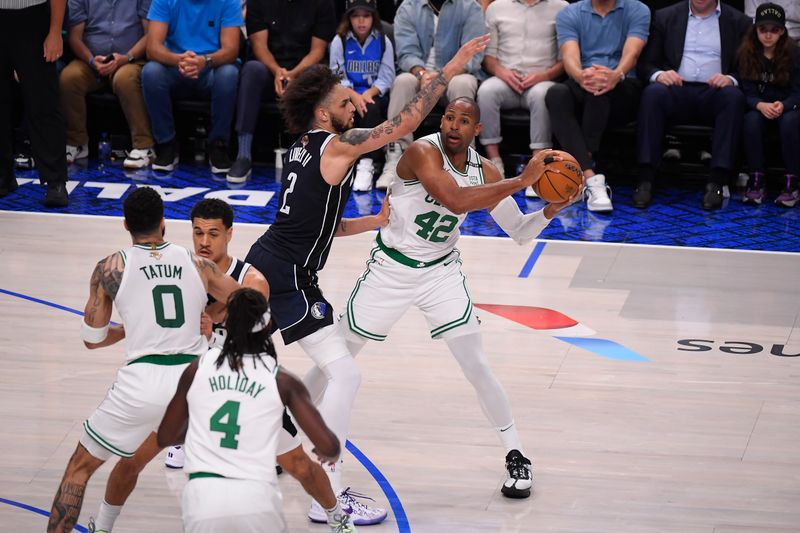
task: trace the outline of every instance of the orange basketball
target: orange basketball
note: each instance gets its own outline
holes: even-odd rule
[[[553,203],[565,202],[581,188],[583,180],[579,163],[572,155],[565,151],[553,150],[553,156],[559,156],[561,160],[554,160],[549,157],[545,158],[546,167],[540,179],[532,185],[533,189],[539,197],[548,202]],[[560,172],[551,172],[555,170]]]

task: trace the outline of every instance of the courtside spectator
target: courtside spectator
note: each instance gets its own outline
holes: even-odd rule
[[[627,123],[635,118],[642,84],[636,77],[635,66],[648,37],[650,18],[650,10],[638,0],[582,0],[559,11],[556,25],[561,57],[569,79],[550,88],[545,96],[553,132],[561,148],[573,155],[579,163],[586,179],[585,195],[588,211],[609,212],[613,208],[605,175],[595,171],[594,156],[600,148],[603,134],[609,126]]]
[[[800,44],[800,1],[796,0],[774,0],[772,3],[779,5],[784,9],[786,21],[785,25],[788,36],[796,42]],[[744,0],[744,13],[749,17],[754,18],[756,15],[756,8],[762,4],[761,0]]]
[[[129,126],[133,148],[124,161],[124,167],[134,169],[148,166],[155,156],[150,123],[141,88],[141,73],[144,62],[146,42],[147,13],[150,6],[150,0],[133,0],[111,3],[106,0],[69,0],[69,27],[68,42],[76,57],[62,71],[59,79],[62,111],[66,121],[66,158],[68,163],[88,156],[89,137],[86,124],[86,94],[111,89],[118,99]]]
[[[153,170],[172,171],[178,160],[172,98],[199,98],[211,100],[211,128],[208,138],[209,143],[208,158],[212,173],[226,173],[230,168],[228,144],[236,99],[239,71],[235,63],[239,49],[240,27],[243,23],[239,0],[153,0],[148,14],[147,49],[148,61],[142,72],[142,88],[156,144],[156,158],[152,166]]]

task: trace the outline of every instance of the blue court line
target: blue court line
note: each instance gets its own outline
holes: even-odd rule
[[[523,278],[527,278],[530,274],[536,262],[544,249],[546,242],[538,242],[535,246],[527,260],[518,276],[518,277]]]
[[[346,443],[346,448],[352,453],[372,476],[381,488],[389,501],[397,523],[399,533],[410,533],[411,531],[404,508],[391,484],[373,462],[356,447],[349,439]],[[51,302],[32,297],[0,288],[0,293],[9,295],[83,316],[83,312]],[[49,516],[47,512],[40,509],[0,498],[0,502],[13,505]],[[87,529],[77,526],[78,530],[84,533]]]
[[[49,512],[39,508],[22,503],[0,497],[0,503],[6,504],[36,513],[43,516],[47,517],[51,516]],[[74,529],[81,533],[86,533],[87,531],[86,527],[76,524]]]
[[[367,456],[350,441],[346,441],[346,447],[354,457],[356,457],[373,477],[379,485],[390,504],[393,513],[400,533],[410,533],[411,531],[406,513],[402,504],[396,492],[390,483],[382,473]]]

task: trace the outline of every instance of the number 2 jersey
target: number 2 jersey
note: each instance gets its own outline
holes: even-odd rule
[[[406,180],[398,178],[393,181],[391,188],[391,212],[389,225],[380,230],[377,242],[400,253],[408,259],[420,262],[427,262],[441,258],[447,255],[453,250],[460,235],[459,227],[466,217],[466,213],[459,215],[453,213],[432,198],[418,179]],[[480,155],[472,147],[468,148],[465,173],[453,166],[443,149],[440,134],[436,133],[421,138],[416,142],[428,142],[440,151],[443,161],[443,169],[450,174],[459,186],[464,187],[484,184],[484,179]]]
[[[277,388],[276,377],[279,368],[274,358],[264,352],[259,359],[252,355],[245,355],[242,360],[243,368],[238,371],[232,370],[226,359],[218,369],[215,362],[220,353],[220,348],[213,348],[199,358],[198,368],[187,394],[189,421],[185,442],[186,461],[184,471],[189,474],[210,474],[227,478],[277,482],[275,466],[278,437],[283,422],[284,408]]]
[[[269,253],[283,260],[312,271],[322,270],[327,259],[333,237],[341,220],[352,189],[354,171],[352,166],[340,185],[332,186],[322,178],[320,165],[322,155],[329,143],[336,135],[323,130],[311,130],[300,137],[287,152],[283,170],[278,212],[273,223],[257,243]]]
[[[207,342],[200,332],[200,316],[206,305],[206,290],[189,251],[185,248],[168,242],[156,246],[136,245],[120,252],[124,263],[124,270],[114,303],[125,327],[126,354],[128,362],[147,356],[182,354],[199,356],[207,351]]]

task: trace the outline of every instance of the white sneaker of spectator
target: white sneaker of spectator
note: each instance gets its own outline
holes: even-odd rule
[[[588,210],[594,212],[609,212],[613,210],[613,206],[611,200],[611,189],[606,185],[605,176],[602,174],[598,174],[587,178],[586,177],[584,195],[587,205]]]
[[[363,192],[370,191],[373,186],[374,165],[372,158],[362,158],[358,163],[353,186],[353,190],[357,192]]]
[[[395,142],[387,144],[386,155],[386,159],[382,173],[375,184],[376,188],[384,190],[388,189],[396,175],[396,168],[403,151],[402,144]]]
[[[490,161],[497,169],[500,173],[502,178],[505,178],[505,169],[502,157],[497,156],[499,157],[494,157],[490,159]]]
[[[75,160],[87,158],[89,154],[87,145],[71,146],[73,145],[66,145],[66,160],[67,164],[72,164]]]
[[[149,166],[156,156],[154,150],[151,148],[138,149],[134,149],[127,153],[127,156],[122,164],[125,169],[140,169]]]

